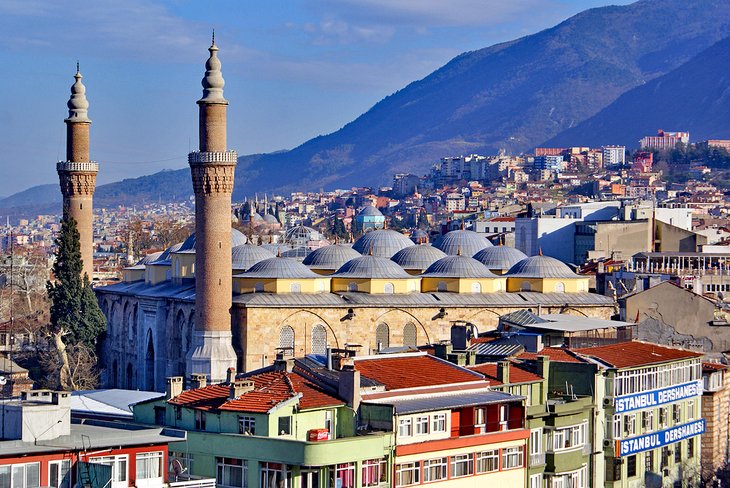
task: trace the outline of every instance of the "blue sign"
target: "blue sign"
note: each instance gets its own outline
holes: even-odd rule
[[[688,383],[677,385],[662,389],[649,391],[631,395],[619,396],[615,397],[614,402],[615,413],[620,413],[652,407],[685,399],[697,396],[701,396],[703,391],[703,385],[702,381],[694,381]]]
[[[705,431],[705,420],[702,419],[688,423],[676,426],[668,429],[631,438],[626,439],[616,440],[616,446],[615,450],[617,456],[626,456],[660,447],[680,441],[684,439],[703,434]]]

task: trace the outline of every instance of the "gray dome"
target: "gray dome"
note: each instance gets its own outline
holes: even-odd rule
[[[275,216],[270,214],[267,214],[263,216],[263,221],[269,224],[278,224],[279,222]]]
[[[353,245],[353,249],[364,255],[372,254],[374,256],[389,258],[402,249],[414,245],[412,241],[402,234],[393,230],[385,229],[380,230],[374,230],[366,233],[358,239]]]
[[[170,258],[170,254],[174,252],[178,252],[183,245],[184,243],[181,242],[173,245],[166,249],[154,262],[158,262],[168,261]]]
[[[358,257],[347,262],[334,273],[333,277],[344,278],[365,278],[369,279],[374,278],[392,279],[407,278],[413,277],[408,274],[398,265],[389,259],[377,256],[368,255]]]
[[[455,255],[451,256],[447,256],[433,263],[423,274],[424,277],[464,278],[493,278],[498,277],[489,270],[489,269],[476,259],[461,255]]]
[[[254,213],[250,216],[250,220],[253,222],[260,222],[264,220],[262,216],[258,213]]]
[[[349,246],[338,244],[335,245],[323,246],[313,251],[303,259],[303,263],[311,268],[329,270],[336,270],[349,261],[362,255]]]
[[[410,236],[410,240],[414,242],[416,244],[424,243],[428,243],[429,239],[429,237],[428,233],[423,230],[417,229],[412,232]]]
[[[163,253],[162,251],[158,251],[158,252],[151,253],[146,255],[139,260],[136,264],[137,265],[145,265],[159,260]]]
[[[455,255],[460,254],[466,256],[472,256],[481,250],[493,245],[484,237],[470,230],[455,230],[449,232],[435,241],[433,245],[448,255]]]
[[[512,247],[504,246],[493,246],[484,249],[475,254],[473,257],[490,269],[509,270],[513,265],[528,257],[524,253]]]
[[[579,278],[567,265],[552,257],[546,256],[533,256],[524,259],[512,266],[506,274],[507,277],[536,278]]]
[[[397,252],[391,259],[394,262],[406,270],[418,270],[423,271],[440,259],[447,256],[444,252],[430,245],[413,245],[405,248]]]
[[[369,205],[364,207],[363,208],[359,213],[358,216],[374,216],[381,217],[384,215],[376,207]]]
[[[232,247],[232,269],[246,271],[247,270],[257,263],[261,261],[275,257],[273,253],[266,249],[260,246],[256,246],[248,244]]]
[[[286,252],[292,250],[292,247],[287,244],[281,243],[269,243],[259,246],[269,251],[275,255],[277,254]]]
[[[236,276],[244,278],[267,278],[271,279],[278,278],[301,279],[308,278],[316,278],[320,277],[301,263],[295,260],[287,258],[273,257],[259,262],[253,265],[248,271]]]
[[[195,250],[196,242],[196,235],[194,231],[183,243],[180,248],[173,252],[182,252]],[[231,228],[232,247],[241,245],[246,244],[247,240],[246,236],[238,230],[234,228]]]

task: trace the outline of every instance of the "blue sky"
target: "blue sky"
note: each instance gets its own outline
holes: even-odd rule
[[[584,9],[603,5],[630,3],[625,0],[320,0],[246,0],[173,1],[135,0],[1,0],[0,5],[0,63],[4,68],[0,79],[3,167],[10,176],[0,180],[0,195],[5,196],[37,184],[56,182],[55,163],[65,155],[65,129],[63,120],[76,63],[79,59],[90,104],[92,127],[91,157],[101,163],[99,184],[152,173],[163,169],[186,167],[186,153],[197,146],[197,105],[211,31],[214,27],[226,84],[225,95],[229,102],[228,147],[244,154],[292,148],[315,136],[335,131],[389,94],[426,75],[460,53],[527,35],[551,26]]]

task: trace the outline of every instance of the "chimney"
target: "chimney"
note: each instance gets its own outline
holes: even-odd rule
[[[227,384],[231,384],[235,379],[236,372],[235,368],[231,367],[227,369],[226,378],[226,382]]]
[[[449,355],[452,351],[452,345],[450,341],[442,341],[434,345],[434,354],[437,358],[447,360]]]
[[[546,402],[548,395],[549,376],[550,362],[549,357],[544,355],[538,355],[537,358],[537,372],[543,379],[541,390],[541,402]]]
[[[166,401],[176,397],[182,393],[183,389],[183,377],[179,376],[173,377],[166,377]]]
[[[355,369],[353,362],[349,362],[343,365],[339,375],[338,393],[340,398],[346,401],[349,406],[351,406],[356,413],[361,402],[360,393],[361,384],[360,379],[360,372]]]
[[[204,388],[207,384],[207,377],[205,374],[197,373],[193,373],[190,377],[191,389]]]
[[[510,365],[509,361],[499,361],[497,364],[497,379],[504,384],[510,384],[509,371]]]
[[[247,392],[254,390],[254,382],[250,380],[234,380],[231,382],[229,382],[230,386],[229,393],[229,400],[233,400],[238,398]]]
[[[276,358],[274,364],[274,371],[290,372],[293,370],[294,364],[294,357],[284,357],[283,353],[277,353]]]

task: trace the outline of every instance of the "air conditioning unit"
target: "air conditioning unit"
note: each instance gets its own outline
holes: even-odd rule
[[[613,443],[613,441],[609,439],[605,439],[603,442],[603,445],[604,449],[607,448],[611,447]]]
[[[663,471],[663,473],[664,477],[668,477],[670,474],[670,470],[667,468],[666,467]]]
[[[611,397],[605,397],[603,400],[603,406],[606,407],[613,407],[614,405],[614,399]]]

